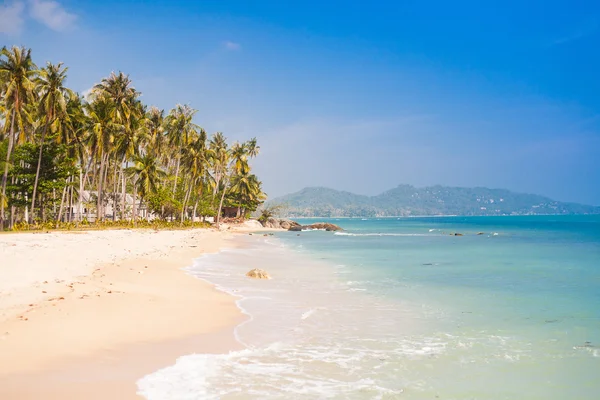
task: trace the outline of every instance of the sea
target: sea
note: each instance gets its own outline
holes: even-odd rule
[[[246,349],[221,355],[194,354],[182,356],[172,365],[138,380],[139,393],[149,399],[468,399],[526,399],[531,400],[600,399],[600,216],[500,216],[496,217],[447,217],[326,219],[345,228],[340,232],[311,231],[248,235],[237,239],[239,247],[198,258],[188,272],[237,297],[237,305],[249,317],[235,329],[236,338]],[[251,268],[262,268],[272,276],[271,280],[250,280],[243,275]]]

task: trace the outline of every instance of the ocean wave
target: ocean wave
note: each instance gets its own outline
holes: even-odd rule
[[[425,234],[411,233],[359,233],[339,232],[335,232],[334,235],[343,236],[363,237],[370,236],[381,236],[404,237],[423,237],[440,236],[438,235]]]
[[[331,342],[320,345],[293,345],[288,343],[278,342],[263,348],[250,348],[225,354],[196,354],[179,357],[174,365],[160,370],[144,377],[137,382],[139,394],[149,400],[176,399],[214,399],[243,397],[279,399],[298,398],[368,398],[372,399],[395,398],[403,393],[405,384],[396,379],[380,380],[377,374],[389,375],[393,373],[394,359],[399,355],[422,358],[438,354],[445,345],[437,343],[396,343],[393,349],[373,349],[358,342],[348,347]],[[391,369],[382,372],[387,367]]]

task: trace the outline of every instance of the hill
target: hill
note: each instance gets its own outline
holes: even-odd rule
[[[517,193],[502,189],[492,189],[480,187],[471,188],[436,186],[419,188],[409,185],[401,185],[375,196],[358,195],[349,192],[320,187],[308,187],[298,192],[279,197],[269,201],[267,205],[282,205],[286,216],[295,217],[364,217],[387,216],[444,215],[523,215],[548,214],[600,214],[600,207],[589,206],[580,204],[559,202],[540,195]]]

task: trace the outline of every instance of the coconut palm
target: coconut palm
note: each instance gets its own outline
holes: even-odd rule
[[[260,152],[260,146],[257,145],[257,140],[256,138],[252,138],[246,142],[246,146],[248,155],[251,158],[255,158]]]
[[[173,194],[175,197],[178,182],[181,159],[181,151],[183,146],[188,144],[191,136],[199,127],[192,122],[193,116],[198,112],[187,105],[182,105],[178,104],[174,109],[172,109],[167,118],[168,134],[169,143],[172,147],[175,157],[175,176],[173,190]]]
[[[48,130],[54,133],[58,130],[61,121],[66,117],[67,107],[67,102],[70,97],[75,97],[74,93],[64,85],[68,68],[62,66],[62,63],[54,64],[48,62],[46,67],[41,69],[36,81],[38,96],[38,106],[40,115],[43,115],[44,123],[40,141],[38,161],[37,166],[33,189],[30,218],[34,218],[36,195],[39,177],[44,144]]]
[[[0,230],[3,230],[4,226],[6,201],[6,186],[11,155],[14,144],[25,140],[25,122],[27,118],[27,105],[34,101],[34,86],[33,79],[37,71],[37,68],[32,59],[30,49],[20,48],[15,46],[10,49],[3,47],[0,51],[0,82],[2,82],[2,88],[0,91],[4,100],[4,107],[6,111],[5,118],[11,120],[6,122],[10,130],[8,136],[8,145],[2,180],[0,196],[4,201],[0,202]],[[19,132],[19,136],[17,136],[17,127]]]
[[[200,129],[191,141],[190,144],[182,149],[182,164],[185,169],[187,182],[183,184],[188,187],[185,194],[181,216],[182,222],[187,209],[187,205],[194,188],[196,188],[198,197],[202,195],[202,188],[208,160],[207,161],[206,140],[207,136],[204,130]],[[194,209],[197,207],[197,200]]]
[[[242,204],[254,205],[253,204],[257,205],[261,202],[266,199],[266,195],[262,191],[261,184],[256,175],[247,172],[233,176],[232,181],[231,192],[238,200],[238,218],[240,215]]]
[[[212,137],[209,144],[209,148],[207,153],[209,157],[213,172],[214,187],[213,200],[217,192],[221,189],[221,198],[219,202],[218,211],[216,217],[216,224],[218,229],[220,222],[220,218],[223,202],[226,194],[233,170],[232,160],[232,155],[231,151],[228,147],[225,136],[221,132],[217,132]]]
[[[59,143],[67,145],[68,156],[76,161],[79,165],[79,183],[77,201],[77,216],[80,221],[82,217],[82,207],[84,187],[88,174],[87,161],[92,159],[86,142],[89,135],[88,128],[91,125],[84,109],[84,102],[83,98],[75,94],[74,96],[70,96],[67,102],[67,108],[66,117],[57,139]]]
[[[213,198],[216,196],[226,171],[229,161],[230,154],[225,136],[221,132],[217,132],[211,138],[207,154],[212,167],[213,193]]]
[[[146,116],[146,127],[148,138],[146,153],[152,153],[162,161],[167,160],[167,146],[168,146],[166,134],[166,125],[164,111],[155,107],[151,107]]]
[[[231,149],[231,155],[233,159],[234,165],[234,169],[236,174],[243,174],[249,172],[248,157],[248,148],[246,143],[239,144],[241,143],[235,142]]]
[[[128,168],[129,160],[140,154],[143,144],[147,142],[148,138],[147,131],[147,126],[145,112],[141,103],[139,103],[133,108],[128,120],[126,122],[126,127],[117,138],[115,150],[115,156],[116,160],[120,160],[121,172],[120,176],[122,185],[121,198],[121,219],[125,218],[126,179],[124,172],[124,168]],[[115,217],[116,213],[112,215]]]
[[[125,208],[125,196],[126,186],[124,170],[128,162],[137,152],[136,140],[141,128],[140,118],[142,118],[145,112],[142,105],[138,100],[140,93],[135,89],[129,76],[121,72],[118,73],[112,72],[110,76],[104,79],[98,84],[94,86],[94,91],[110,99],[113,103],[112,118],[114,123],[119,125],[122,128],[116,132],[116,147],[113,152],[115,171],[114,176],[113,205],[113,209],[115,209],[117,178],[117,167],[120,161],[120,176],[122,184],[122,192],[121,196],[122,208],[122,218],[124,218]],[[113,213],[113,219],[117,219],[115,210]]]
[[[117,73],[112,72],[110,76],[104,79],[98,84],[94,86],[94,92],[104,95],[111,99],[114,103],[113,116],[114,121],[126,127],[126,123],[131,117],[132,113],[136,112],[136,104],[135,100],[139,97],[140,93],[132,86],[132,82],[128,75],[121,72]]]
[[[95,98],[93,102],[87,104],[85,108],[90,122],[89,132],[90,134],[87,140],[91,153],[89,163],[90,165],[94,160],[100,167],[96,177],[97,185],[97,219],[102,221],[104,214],[104,190],[106,179],[106,167],[114,145],[115,133],[123,127],[113,121],[112,116],[114,112],[114,103],[106,95],[102,95]]]
[[[156,192],[160,182],[163,178],[167,176],[166,172],[161,169],[156,158],[149,155],[143,156],[136,156],[134,160],[134,165],[127,170],[134,177],[133,203],[135,208],[136,200],[136,192],[140,192],[140,205],[146,200],[149,195]],[[133,214],[133,219],[136,220],[136,214],[134,209]]]

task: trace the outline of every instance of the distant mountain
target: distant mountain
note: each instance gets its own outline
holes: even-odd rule
[[[516,193],[502,189],[449,187],[439,186],[416,188],[410,185],[401,185],[376,196],[367,196],[321,187],[308,187],[298,192],[279,197],[269,201],[267,205],[283,205],[283,214],[290,217],[363,217],[386,216],[448,215],[524,215],[547,214],[600,214],[600,207],[560,202],[538,195]]]

